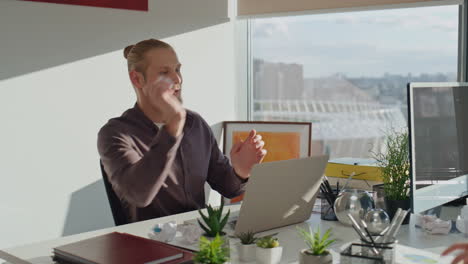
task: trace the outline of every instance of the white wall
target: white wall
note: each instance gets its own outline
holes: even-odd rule
[[[38,3],[10,0],[1,0],[0,5],[0,59],[0,118],[1,122],[0,143],[0,249],[113,225],[102,183],[96,148],[96,132],[110,118],[116,116],[133,105],[135,98],[126,74],[126,65],[122,53],[122,48],[139,40],[152,37],[164,39],[175,47],[183,64],[184,86],[183,94],[186,106],[198,112],[220,133],[219,121],[236,118],[236,104],[233,26],[227,19],[227,1],[215,0],[150,0],[150,12],[144,12]]]

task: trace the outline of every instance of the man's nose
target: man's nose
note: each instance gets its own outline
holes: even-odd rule
[[[170,77],[174,84],[180,84],[182,82],[181,78],[178,74],[174,72],[175,73],[172,73]]]

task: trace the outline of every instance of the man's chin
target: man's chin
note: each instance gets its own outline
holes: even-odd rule
[[[176,94],[176,98],[178,99],[180,103],[183,103],[183,101],[181,93],[179,92],[180,93]]]

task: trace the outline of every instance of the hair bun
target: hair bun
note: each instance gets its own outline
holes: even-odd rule
[[[124,56],[127,60],[128,55],[133,47],[134,47],[134,45],[131,45],[127,46],[124,50]]]

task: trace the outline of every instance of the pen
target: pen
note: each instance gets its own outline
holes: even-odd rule
[[[394,242],[391,240],[395,240],[396,237],[398,233],[405,218],[409,211],[403,210],[402,213],[401,213],[395,228],[394,229],[392,233],[388,236],[386,241],[384,242]]]
[[[324,181],[325,185],[327,188],[327,189],[330,193],[334,194],[333,191],[333,190],[330,185],[329,181],[326,179]]]
[[[381,241],[383,241],[384,236],[389,229],[389,227],[388,225],[385,229],[380,232],[378,236],[375,240],[376,243],[381,243]]]
[[[400,208],[398,208],[390,225],[390,228],[387,233],[384,237],[382,243],[386,243],[389,242],[394,234],[398,225],[399,222],[401,226],[402,220],[400,219],[402,215],[403,214],[404,214],[402,209]]]
[[[372,236],[368,230],[367,225],[361,218],[361,223],[370,240],[372,244],[372,251],[377,255],[379,255],[379,251],[376,248],[376,244]]]
[[[325,199],[329,204],[332,209],[334,206],[334,201],[331,199],[324,186],[321,185],[320,188]]]
[[[326,194],[327,192],[329,196],[333,203],[336,199],[336,197],[328,181],[325,178],[325,181],[324,179],[322,183],[324,186],[324,190],[325,188]]]
[[[348,218],[351,220],[352,224],[353,227],[358,234],[360,236],[362,240],[369,243],[366,237],[366,236],[360,227],[360,225],[358,223],[350,213],[347,213]]]

